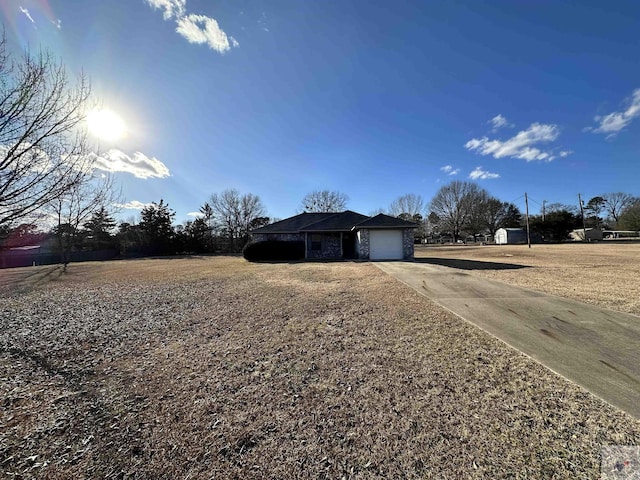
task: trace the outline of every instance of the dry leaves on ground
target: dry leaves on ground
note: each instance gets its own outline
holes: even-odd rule
[[[598,475],[600,445],[640,443],[640,423],[448,313],[367,263],[249,264],[238,258],[210,257],[71,265],[69,274],[25,290],[6,289],[0,303],[0,470],[8,478],[593,478]]]

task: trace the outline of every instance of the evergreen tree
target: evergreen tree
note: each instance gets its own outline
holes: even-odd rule
[[[85,243],[93,250],[99,250],[107,248],[113,248],[115,244],[112,233],[116,225],[116,221],[109,213],[107,209],[103,206],[92,214],[91,218],[83,225],[86,235]]]
[[[151,254],[159,254],[164,255],[174,253],[172,244],[174,236],[174,229],[172,223],[176,213],[161,199],[160,203],[153,203],[142,210],[139,226],[141,232],[143,236],[143,241],[146,253]]]

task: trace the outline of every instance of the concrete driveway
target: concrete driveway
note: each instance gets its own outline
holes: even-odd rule
[[[416,262],[382,262],[375,265],[462,318],[476,325],[554,371],[580,385],[601,398],[640,419],[640,317],[617,312],[471,275],[455,268]]]

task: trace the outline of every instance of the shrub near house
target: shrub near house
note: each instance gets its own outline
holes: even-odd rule
[[[247,244],[243,251],[244,258],[250,261],[276,261],[299,260],[304,259],[305,250],[304,241],[298,241],[268,240],[259,242]]]

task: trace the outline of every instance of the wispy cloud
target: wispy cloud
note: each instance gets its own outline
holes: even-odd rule
[[[492,173],[487,171],[482,170],[482,166],[478,166],[469,174],[469,178],[476,180],[495,179],[500,178],[500,175],[496,173]]]
[[[201,212],[189,212],[188,211],[187,216],[198,218],[203,216],[204,214]]]
[[[146,0],[147,3],[154,8],[157,9],[163,10],[163,18],[166,20],[170,19],[174,17],[179,18],[185,15],[186,5],[186,0]]]
[[[227,52],[232,46],[237,47],[239,43],[232,37],[228,37],[225,32],[221,30],[216,20],[207,16],[191,14],[187,16],[182,17],[177,20],[177,27],[176,31],[191,43],[200,44],[206,44],[213,50],[223,53]]]
[[[152,205],[152,203],[144,203],[137,200],[133,200],[125,203],[116,203],[113,205],[117,208],[136,210],[141,210]]]
[[[207,44],[211,49],[223,54],[228,51],[233,47],[240,46],[236,39],[226,34],[220,27],[217,21],[213,18],[204,15],[194,14],[187,14],[186,7],[186,0],[145,0],[152,8],[163,10],[163,18],[166,20],[175,20],[176,24],[176,32],[184,38],[190,43],[197,44]]]
[[[556,125],[534,123],[527,129],[519,132],[514,136],[506,140],[490,139],[488,137],[476,138],[469,140],[464,147],[471,151],[476,151],[482,155],[491,155],[497,159],[507,157],[523,159],[527,161],[532,161],[536,160],[549,162],[556,158],[554,154],[550,151],[541,150],[538,145],[555,141],[559,135],[559,129]]]
[[[155,157],[149,157],[140,152],[135,152],[132,157],[117,149],[111,149],[102,155],[95,157],[93,166],[98,169],[110,172],[122,172],[129,173],[138,178],[144,179],[151,178],[164,178],[170,176],[170,172],[166,165]]]
[[[506,127],[512,128],[515,124],[510,123],[505,117],[500,114],[492,118],[489,122],[493,127],[491,131],[495,132],[501,128]]]
[[[446,165],[440,168],[440,170],[450,176],[456,175],[460,172],[460,168],[454,168],[454,167],[450,165]]]
[[[35,24],[35,22],[31,15],[30,14],[28,9],[21,6],[19,8],[22,13],[33,23]]]
[[[640,115],[640,88],[634,91],[630,100],[627,101],[628,105],[625,111],[617,112],[613,112],[607,115],[594,117],[594,120],[599,123],[598,127],[594,128],[589,127],[587,130],[591,130],[595,133],[599,133],[606,134],[608,138],[614,137],[622,130],[630,124],[632,120]]]

